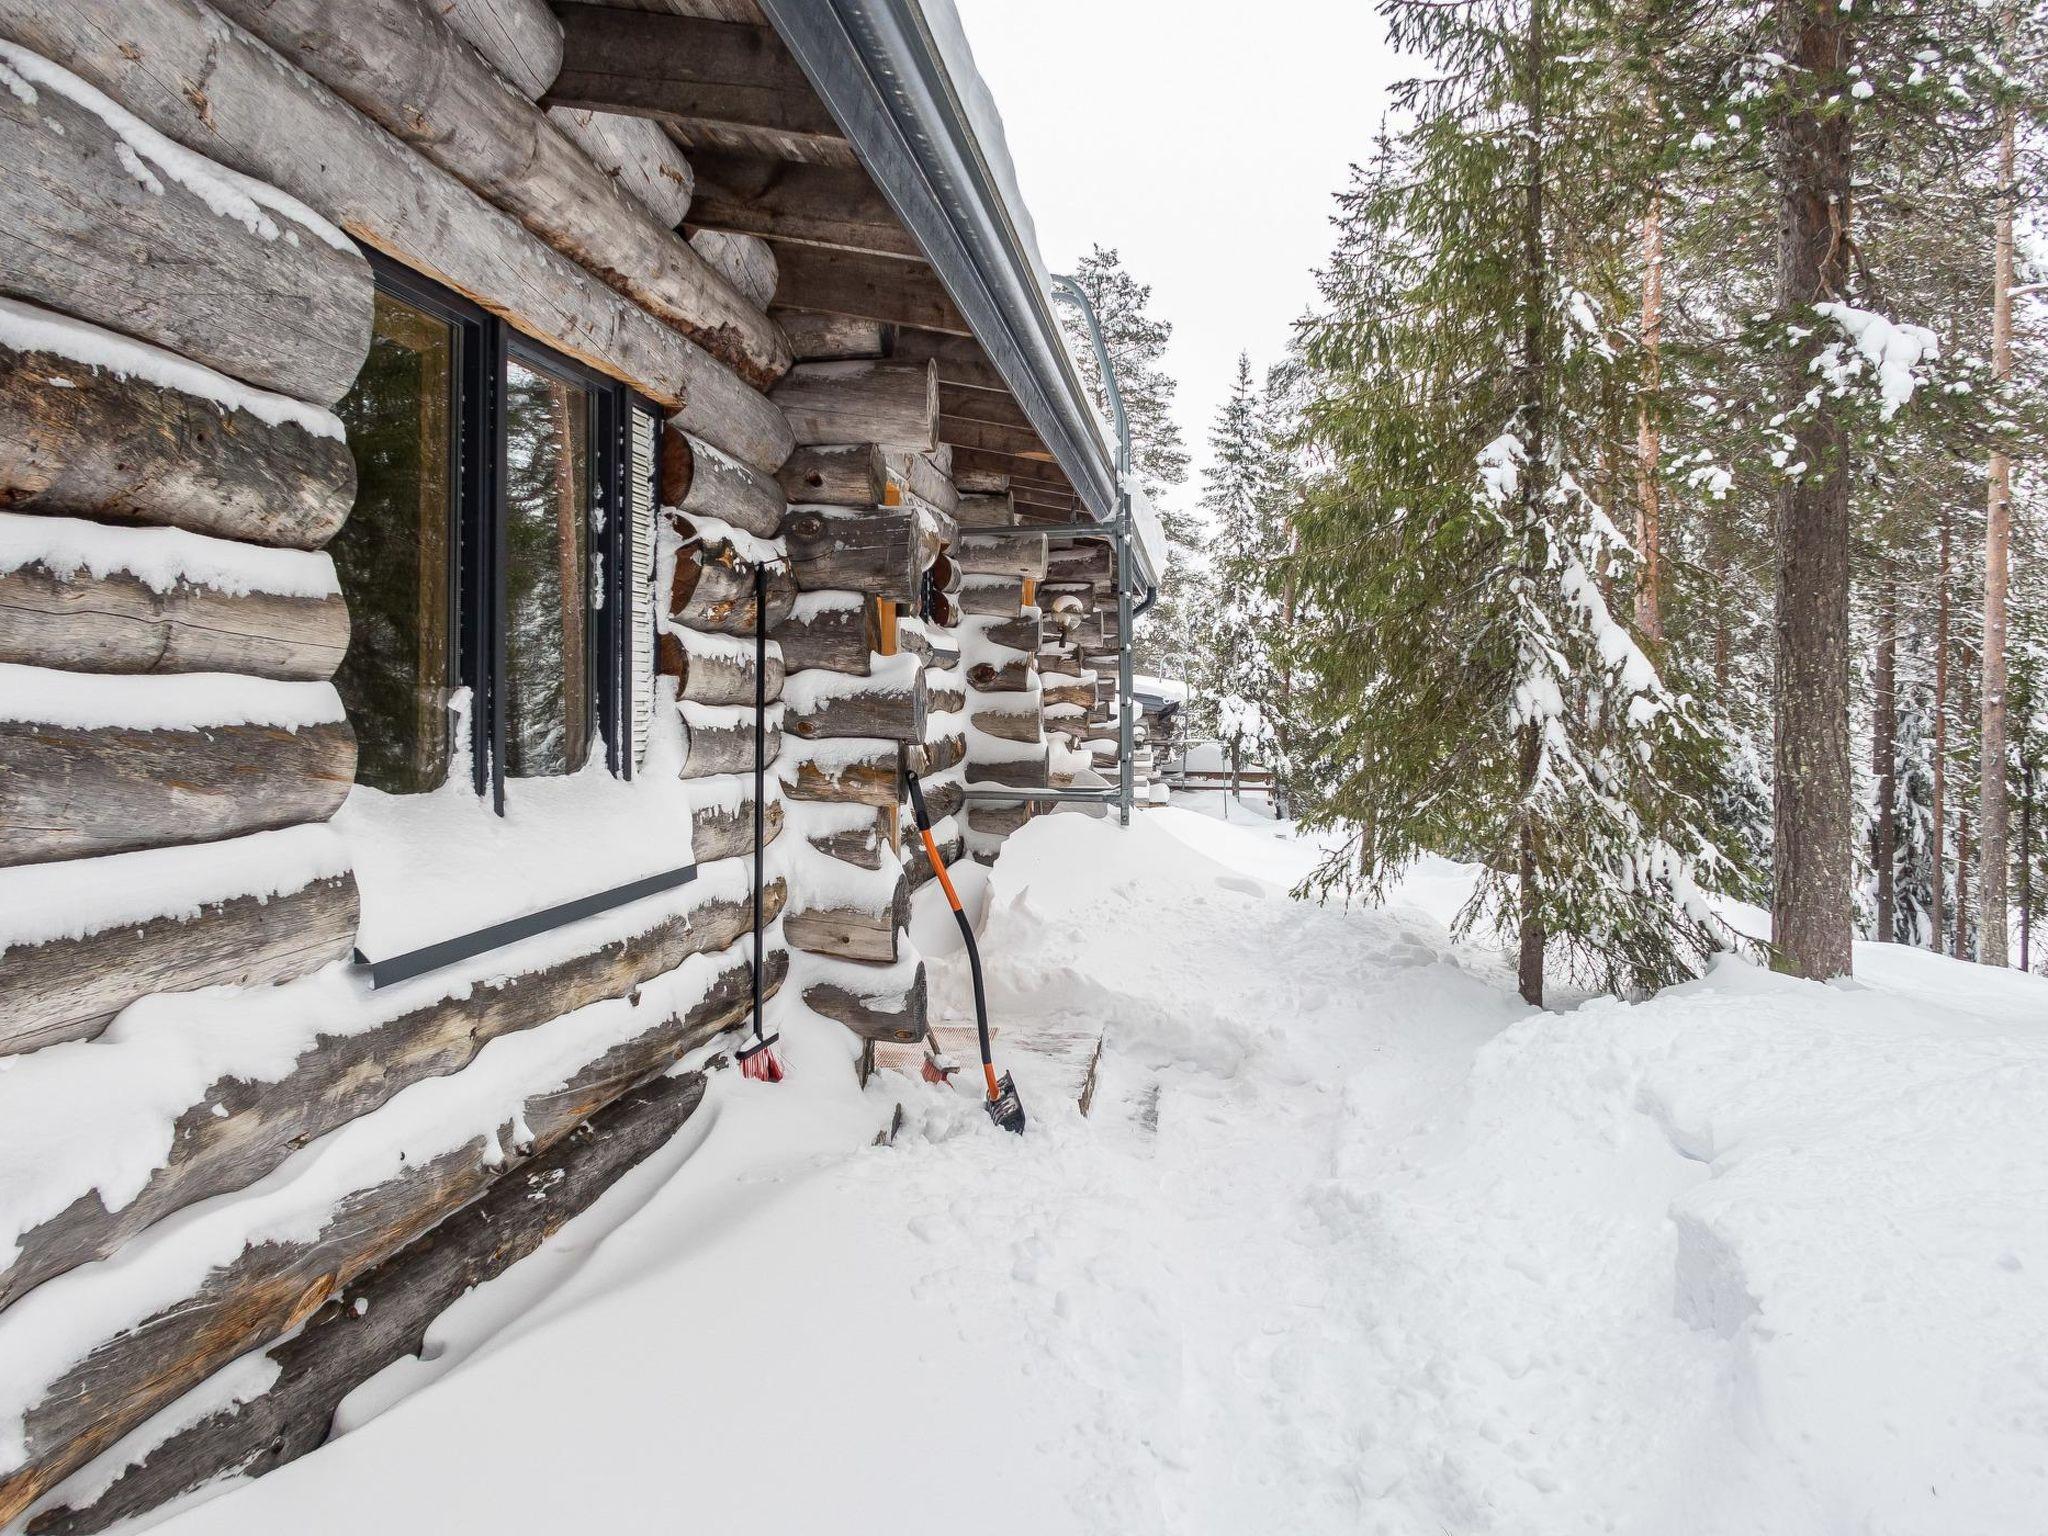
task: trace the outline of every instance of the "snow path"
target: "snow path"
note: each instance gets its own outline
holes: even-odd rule
[[[843,1031],[788,1026],[792,1078],[772,1088],[722,1073],[686,1133],[535,1256],[455,1307],[411,1360],[359,1391],[327,1449],[159,1527],[175,1536],[535,1530],[914,1533],[1549,1533],[2037,1533],[2048,1471],[2048,984],[1904,951],[1861,949],[1858,984],[1816,988],[1734,964],[1636,1008],[1601,999],[1564,1014],[1523,1009],[1497,958],[1451,945],[1434,913],[1455,902],[1456,868],[1430,864],[1394,910],[1344,913],[1286,899],[1315,853],[1258,825],[1151,811],[1126,835],[1074,815],[1032,822],[984,883],[991,997],[1009,1037],[1108,1032],[1092,1119],[1069,1102],[1076,1060],[1007,1049],[1033,1126],[1021,1140],[996,1133],[970,1100],[889,1074],[855,1091]],[[957,963],[939,961],[935,1000],[954,1007],[965,993]],[[899,1101],[908,1120],[894,1147],[868,1145]]]

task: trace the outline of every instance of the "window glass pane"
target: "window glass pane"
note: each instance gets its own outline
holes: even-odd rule
[[[350,644],[335,680],[358,739],[357,781],[398,794],[430,790],[444,779],[450,748],[447,702],[451,679],[449,592],[456,328],[383,292],[377,292],[371,351],[354,387],[336,407],[356,462],[359,488],[351,514],[330,545],[351,616]]]
[[[591,736],[589,565],[591,395],[586,389],[529,369],[515,359],[508,362],[505,406],[507,547],[506,770],[514,776],[572,773],[586,762]]]

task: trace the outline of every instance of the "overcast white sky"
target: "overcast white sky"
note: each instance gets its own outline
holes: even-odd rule
[[[1371,0],[955,0],[978,64],[995,97],[1045,257],[1053,272],[1065,270],[1094,242],[1118,248],[1129,271],[1153,287],[1153,310],[1176,327],[1167,365],[1180,382],[1178,417],[1197,469],[1206,461],[1206,434],[1242,349],[1261,371],[1284,350],[1290,324],[1314,296],[1312,272],[1329,254],[1331,197],[1345,182],[1349,163],[1366,157],[1394,71]],[[1192,509],[1198,490],[1193,478],[1174,500]]]

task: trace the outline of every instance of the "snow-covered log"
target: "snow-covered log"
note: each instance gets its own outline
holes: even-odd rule
[[[1007,837],[1021,828],[1035,813],[1033,806],[1026,801],[1013,804],[975,804],[968,807],[966,814],[967,824],[975,832],[996,837]]]
[[[199,0],[86,0],[56,7],[41,0],[0,0],[0,36],[59,60],[160,132],[305,201],[364,241],[453,287],[530,334],[679,410],[680,424],[752,465],[773,471],[793,445],[783,414],[717,358],[528,232],[515,220],[394,138]]]
[[[470,1135],[457,1146],[404,1161],[407,1172],[345,1191],[317,1227],[219,1254],[196,1288],[111,1332],[82,1359],[61,1370],[22,1419],[25,1463],[0,1480],[0,1522],[10,1521],[80,1465],[235,1357],[302,1324],[345,1285],[470,1202],[517,1161],[545,1151],[623,1093],[665,1070],[678,1056],[735,1023],[747,1013],[749,965],[741,955],[718,964],[709,985],[671,1014],[658,999],[682,991],[682,983],[644,990],[640,1001],[615,1000],[635,1031],[609,1047],[600,1043],[559,1085],[513,1087],[497,1129]],[[470,1089],[466,1073],[452,1095],[496,1099],[503,1090],[488,1082]],[[367,1120],[350,1131],[372,1146],[386,1133]],[[103,1307],[110,1316],[141,1306],[124,1295]]]
[[[963,581],[960,597],[961,609],[966,615],[1015,618],[1029,605],[1027,594],[1030,578],[991,576],[970,576]]]
[[[817,894],[807,900],[801,893],[793,896],[783,915],[783,931],[790,945],[814,955],[892,964],[899,956],[899,936],[909,923],[909,887],[892,854],[887,866],[858,882],[876,887],[871,901],[852,901],[844,887],[856,882],[846,879],[815,887]],[[848,875],[857,873],[848,865]]]
[[[779,377],[792,362],[779,328],[721,273],[612,180],[534,103],[507,86],[472,47],[441,21],[428,0],[266,0],[213,0],[214,5],[377,124],[513,216],[526,228],[679,331],[759,388]]]
[[[1028,702],[1027,706],[1013,709],[978,709],[969,716],[972,726],[982,733],[1003,740],[1024,743],[1038,743],[1042,738],[1040,712],[1035,699]]]
[[[871,1041],[913,1043],[923,1039],[927,1031],[927,983],[923,962],[916,962],[906,978],[903,964],[871,972],[854,962],[830,963],[815,959],[804,962],[807,973],[823,968],[825,975],[804,985],[802,999],[816,1013],[841,1023],[860,1038]]]
[[[704,634],[672,626],[658,635],[657,670],[678,679],[679,698],[690,703],[717,705],[751,705],[756,693],[753,643],[751,637]],[[785,674],[779,646],[767,647],[765,698],[772,703],[781,698]]]
[[[787,501],[778,482],[672,424],[663,435],[661,467],[661,496],[663,504],[696,516],[714,519],[766,540],[777,536]]]
[[[367,353],[373,312],[368,263],[341,232],[303,208],[171,143],[135,120],[86,82],[32,54],[0,48],[0,242],[0,266],[9,295],[113,327],[260,388],[326,407],[346,393]]]
[[[964,730],[954,730],[932,736],[924,745],[926,764],[924,772],[928,775],[943,773],[964,761],[966,754],[966,736]]]
[[[934,870],[920,837],[907,848],[904,861],[906,879],[913,895],[934,877]],[[950,869],[958,865],[965,855],[963,838],[956,829],[951,835],[935,835],[942,859]],[[937,823],[945,818],[934,817],[938,834],[943,834],[944,828],[937,828]]]
[[[1029,656],[1011,660],[978,662],[968,668],[966,674],[968,686],[981,693],[1013,693],[1028,690],[1037,682],[1034,658]]]
[[[623,1095],[531,1161],[497,1178],[483,1196],[344,1288],[313,1315],[299,1333],[267,1352],[277,1377],[265,1391],[198,1419],[152,1449],[82,1507],[55,1506],[31,1522],[36,1536],[88,1536],[223,1477],[258,1477],[326,1443],[340,1401],[380,1370],[423,1351],[428,1325],[464,1294],[530,1254],[630,1170],[668,1143],[702,1101],[705,1079],[699,1072],[658,1078]]]
[[[879,659],[865,678],[826,670],[799,671],[788,679],[785,690],[785,729],[801,739],[879,738],[908,744],[923,740],[928,705],[922,662],[915,655],[906,653]]]
[[[1048,753],[1042,748],[1033,755],[993,760],[970,760],[965,774],[969,784],[989,784],[1017,788],[1041,788],[1047,785]]]
[[[1087,707],[1099,701],[1099,678],[1061,680],[1048,678],[1042,684],[1042,699],[1046,705],[1071,704]]]
[[[700,536],[685,526],[674,530],[684,537],[675,554],[668,609],[670,620],[687,628],[713,634],[753,636],[757,626],[754,575],[756,555],[766,555],[731,538]],[[771,633],[785,620],[798,594],[786,568],[775,565],[768,573],[766,622]]]
[[[19,1233],[17,1257],[0,1275],[0,1310],[56,1275],[104,1256],[176,1210],[255,1183],[278,1167],[296,1148],[380,1107],[408,1085],[462,1071],[489,1041],[530,1029],[605,999],[622,998],[692,958],[726,950],[751,930],[751,901],[744,895],[699,898],[574,957],[510,976],[484,974],[455,988],[412,987],[368,1025],[333,1036],[300,1026],[298,1055],[283,1067],[269,1065],[291,995],[287,992],[184,1005],[185,1022],[202,1022],[218,1041],[240,1042],[209,1081],[210,1067],[191,1074],[190,1100],[170,1128],[161,1162],[141,1178],[119,1165],[120,1146],[106,1146],[107,1172],[96,1176],[87,1162],[76,1186],[50,1191],[47,1218]],[[141,1083],[114,1070],[115,1056],[104,1079],[143,1101],[98,1096],[93,1112],[137,1120],[161,1113],[162,1083]],[[764,887],[764,921],[772,922],[781,912],[787,885],[777,877]],[[101,1186],[115,1177],[140,1187],[115,1200]],[[348,887],[349,938],[353,938],[354,892]]]
[[[920,502],[902,506],[859,509],[797,505],[790,508],[785,530],[791,567],[799,586],[806,591],[857,592],[888,599],[915,608],[924,572],[938,555],[946,532],[942,514]]]
[[[337,420],[321,412],[240,386],[226,376],[99,328],[0,299],[0,505],[27,512],[81,515],[107,521],[161,524],[258,543],[308,549],[320,547],[342,524],[355,497],[356,469]]]
[[[848,674],[866,675],[871,669],[875,636],[872,616],[866,599],[853,593],[808,592],[797,595],[788,613],[771,629],[790,671],[819,667]]]
[[[678,704],[685,736],[685,757],[681,775],[689,779],[751,773],[756,759],[755,713],[750,705],[706,705],[684,702]],[[776,719],[780,711],[771,706],[763,740],[764,760],[772,764],[781,750],[781,733]]]
[[[978,626],[980,638],[989,644],[1028,654],[1035,653],[1039,647],[1041,622],[1035,611],[1003,618]]]
[[[784,774],[784,794],[791,799],[861,804],[889,808],[899,806],[902,794],[899,771],[900,748],[893,742],[850,740],[798,744],[779,766]]]
[[[937,446],[937,377],[932,365],[909,365],[875,361],[797,363],[771,390],[770,399],[785,412],[798,445],[873,443],[889,448],[929,450]]]
[[[338,810],[353,781],[357,749],[337,696],[329,685],[202,674],[131,677],[0,666],[0,866],[197,842],[326,819]]]
[[[692,810],[692,849],[695,860],[700,866],[717,860],[751,856],[753,848],[751,769],[743,778],[744,790],[728,802],[699,805]],[[771,790],[763,815],[763,844],[772,844],[779,835],[785,822],[782,800]]]
[[[964,574],[973,574],[1044,578],[1048,569],[1048,539],[1044,536],[964,536],[954,548],[953,557]]]

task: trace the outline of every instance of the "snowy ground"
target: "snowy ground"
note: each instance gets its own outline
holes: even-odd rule
[[[1237,807],[1226,825],[1214,806],[1144,813],[1128,835],[1070,814],[1031,823],[986,883],[992,1001],[1013,1034],[1108,1030],[1093,1117],[1068,1102],[1074,1063],[1009,1052],[1034,1124],[1021,1141],[997,1133],[970,1102],[890,1074],[856,1092],[835,1035],[796,1032],[791,1080],[771,1088],[724,1075],[679,1145],[442,1324],[438,1358],[386,1374],[349,1404],[349,1433],[318,1454],[159,1527],[175,1536],[555,1530],[908,1533],[1737,1532],[2016,1533],[2048,1530],[2048,983],[1866,945],[1853,986],[1801,985],[1734,963],[1650,1003],[1539,1014],[1520,1006],[1501,958],[1451,945],[1442,922],[1458,901],[1457,868],[1431,864],[1390,910],[1343,913],[1286,899],[1315,853]],[[909,1120],[895,1147],[869,1145],[899,1100]]]

